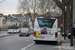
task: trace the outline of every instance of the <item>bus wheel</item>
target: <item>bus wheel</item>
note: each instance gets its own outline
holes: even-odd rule
[[[35,41],[35,44],[38,44],[38,41]]]
[[[56,45],[57,43],[57,41],[54,41],[53,44]]]

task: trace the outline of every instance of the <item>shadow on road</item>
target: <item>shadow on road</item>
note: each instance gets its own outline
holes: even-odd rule
[[[47,42],[43,41],[39,42],[37,44],[38,46],[39,44],[42,45],[51,45],[58,46],[59,45],[57,41],[57,43],[52,41],[48,42],[47,40]],[[36,45],[36,43],[34,44]]]

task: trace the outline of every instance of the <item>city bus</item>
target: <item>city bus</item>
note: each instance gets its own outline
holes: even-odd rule
[[[34,24],[34,28],[33,41],[34,39],[35,43],[38,43],[39,40],[39,42],[42,41],[54,41],[56,44],[58,40],[58,34],[59,36],[58,31],[58,20],[53,18],[54,19],[44,18],[35,18]]]

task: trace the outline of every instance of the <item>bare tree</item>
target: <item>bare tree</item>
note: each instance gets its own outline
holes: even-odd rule
[[[32,18],[33,17],[34,19],[37,8],[37,6],[39,2],[38,1],[40,0],[19,0],[18,11],[18,12],[23,14],[27,13],[31,19],[32,23],[34,24],[33,20],[34,21]],[[33,12],[34,14],[34,18],[31,13]]]
[[[56,11],[58,9],[57,6],[53,0],[40,0],[39,3],[38,7],[40,11],[40,13],[44,15],[44,13],[45,15],[48,11],[50,16],[51,14],[49,13],[53,10]]]
[[[29,13],[30,18],[31,17],[31,14],[33,12],[34,13],[34,17],[35,17],[35,13],[39,13],[39,14],[42,14],[45,15],[47,12],[50,12],[53,9],[56,10],[57,7],[53,0],[19,0],[18,12],[24,14],[24,13]],[[31,12],[31,11],[33,11]],[[50,15],[50,13],[49,14]]]

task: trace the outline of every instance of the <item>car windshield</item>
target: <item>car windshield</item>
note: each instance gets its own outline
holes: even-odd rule
[[[13,30],[16,31],[16,29]]]
[[[11,30],[7,30],[9,31],[13,31],[13,29],[9,29]]]
[[[19,30],[21,29],[16,29]]]
[[[32,29],[30,29],[30,31],[35,31]]]
[[[38,19],[39,26],[42,27],[48,27],[52,28],[53,25],[55,21],[55,19]]]

